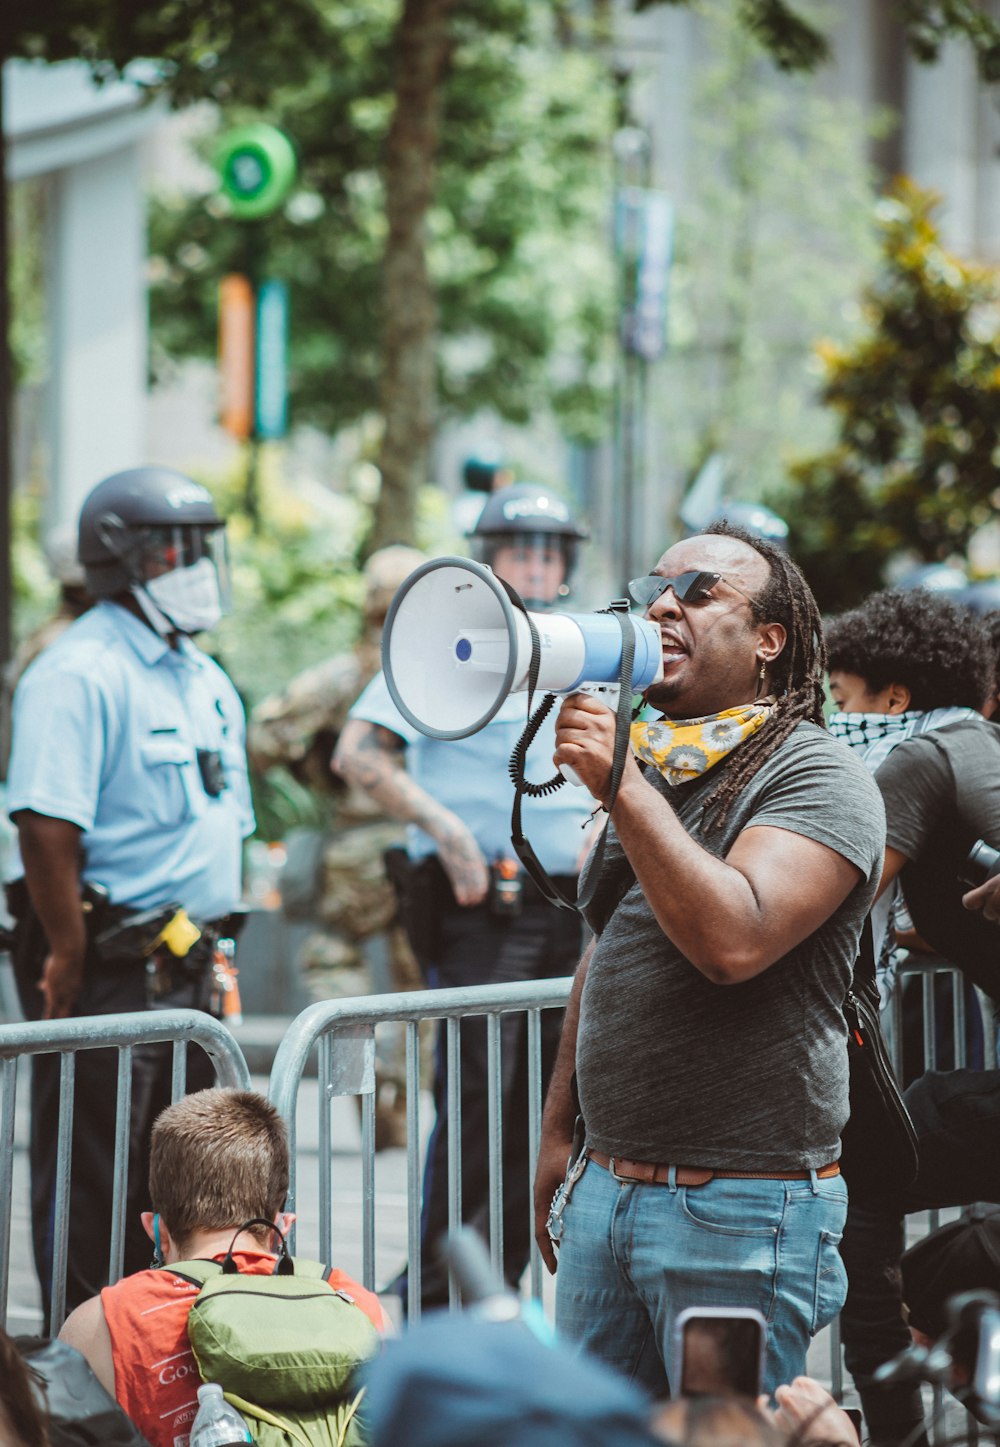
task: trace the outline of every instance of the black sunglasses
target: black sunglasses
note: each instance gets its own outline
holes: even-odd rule
[[[658,574],[650,574],[631,580],[628,585],[628,591],[633,601],[644,609],[648,609],[669,587],[673,589],[676,599],[682,603],[696,603],[705,601],[710,598],[712,589],[722,580],[722,575],[716,572],[700,571],[691,571],[672,577],[665,577]]]

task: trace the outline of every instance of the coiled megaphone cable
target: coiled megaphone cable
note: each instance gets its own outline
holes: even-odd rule
[[[612,603],[605,611],[616,618],[621,629],[622,641],[615,743],[611,771],[608,819],[591,855],[588,883],[583,895],[571,900],[554,882],[539,860],[523,832],[521,818],[521,800],[527,790],[522,768],[519,774],[512,773],[515,791],[511,822],[511,840],[513,848],[526,872],[549,903],[565,909],[581,912],[589,905],[597,889],[603,867],[608,825],[629,750],[633,669],[635,653],[635,626],[629,614],[628,599]],[[537,633],[523,604],[514,593],[513,598],[528,619],[532,640],[532,658],[529,672],[528,711],[538,674],[539,646]],[[535,732],[546,714],[542,712],[541,717],[533,716],[521,737],[525,754],[532,738],[527,735],[534,724]],[[553,780],[549,782],[548,793],[561,786]],[[512,766],[520,744],[511,760]],[[535,785],[535,789],[547,788]]]
[[[559,771],[551,778],[540,784],[534,783],[526,778],[527,753],[545,719],[551,711],[557,696],[552,693],[547,693],[530,719],[514,749],[508,764],[508,771],[515,788],[530,798],[539,798],[551,795],[566,783],[564,775]]]

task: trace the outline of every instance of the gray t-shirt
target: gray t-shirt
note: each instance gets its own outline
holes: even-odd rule
[[[718,772],[672,789],[652,770],[646,775],[673,806],[689,834],[711,853],[724,857],[745,828],[761,826],[782,828],[825,844],[857,866],[864,877],[834,914],[815,932],[759,976],[738,985],[714,985],[688,961],[661,930],[638,885],[634,883],[605,924],[592,957],[582,997],[577,1049],[577,1078],[589,1145],[610,1155],[639,1160],[752,1171],[777,1171],[818,1167],[840,1156],[839,1136],[848,1115],[848,1070],[843,1002],[857,952],[860,931],[880,878],[886,832],[882,799],[871,775],[851,751],[815,725],[802,723],[765,763],[733,804],[723,828],[704,830],[703,802],[718,782]],[[629,871],[622,848],[609,829],[607,869],[595,905]]]

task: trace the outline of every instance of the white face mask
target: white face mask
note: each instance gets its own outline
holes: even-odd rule
[[[214,563],[207,557],[188,567],[176,569],[135,587],[133,591],[151,625],[162,637],[174,632],[191,635],[216,627],[222,616],[222,608],[218,577]]]

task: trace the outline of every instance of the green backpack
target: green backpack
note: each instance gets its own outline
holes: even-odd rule
[[[379,1336],[368,1317],[348,1293],[334,1289],[328,1282],[329,1266],[289,1257],[284,1240],[272,1275],[240,1274],[231,1249],[224,1261],[190,1260],[166,1268],[200,1288],[188,1318],[188,1337],[203,1380],[220,1384],[227,1400],[243,1414],[253,1442],[263,1447],[363,1447],[368,1438],[359,1409],[364,1395],[351,1381],[356,1368],[378,1351]]]

